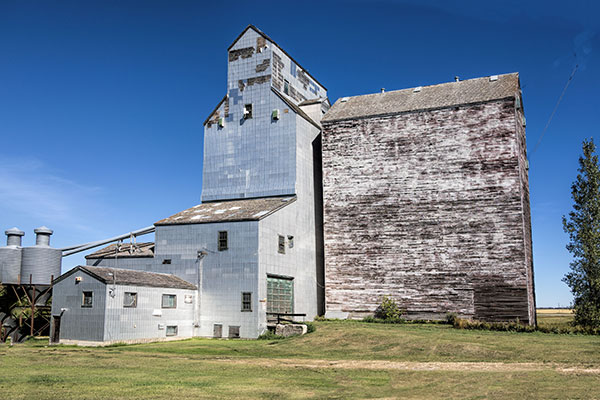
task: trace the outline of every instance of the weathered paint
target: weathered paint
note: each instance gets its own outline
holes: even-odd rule
[[[372,313],[385,295],[392,295],[412,317],[435,318],[449,312],[487,320],[516,318],[535,323],[528,186],[525,162],[525,135],[521,118],[521,108],[516,109],[514,98],[485,103],[367,118],[324,123],[323,139],[325,262],[327,315],[344,317]]]

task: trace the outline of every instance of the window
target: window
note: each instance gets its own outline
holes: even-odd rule
[[[222,336],[222,324],[214,324],[213,329],[213,337],[216,338],[221,338]]]
[[[252,104],[246,104],[244,107],[244,115],[243,113],[244,119],[251,119],[252,117]]]
[[[93,305],[93,292],[89,291],[84,291],[82,297],[82,302],[81,307],[86,307],[91,308]]]
[[[228,329],[229,329],[228,336],[230,338],[239,338],[240,336],[240,326],[229,326]]]
[[[166,329],[166,336],[177,336],[178,331],[178,327],[176,326],[167,326]]]
[[[252,310],[252,293],[250,292],[243,292],[242,295],[242,306],[241,311],[244,312],[251,312]]]
[[[285,254],[285,236],[281,235],[278,235],[278,252],[282,254]]]
[[[172,294],[163,294],[162,297],[162,308],[176,308],[176,295]]]
[[[288,235],[288,244],[289,248],[293,248],[294,246],[294,236]]]
[[[267,313],[293,313],[294,293],[293,286],[293,279],[289,277],[282,277],[267,275]]]
[[[228,232],[226,231],[219,231],[218,238],[218,249],[219,251],[223,251],[228,249]]]
[[[163,264],[171,264],[171,259],[164,259],[162,263]]]
[[[284,93],[289,95],[289,82],[286,80],[284,80]]]
[[[124,301],[123,306],[127,308],[136,308],[137,306],[137,293],[133,292],[125,292],[124,295]]]

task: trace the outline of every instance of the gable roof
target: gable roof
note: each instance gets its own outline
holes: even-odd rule
[[[292,203],[296,200],[296,196],[288,196],[284,197],[275,197],[235,200],[219,201],[203,203],[156,222],[155,225],[203,224],[205,223],[228,222],[251,221],[263,219],[267,216]]]
[[[413,111],[435,109],[468,104],[487,102],[507,98],[515,97],[520,94],[519,73],[498,75],[496,80],[486,77],[421,87],[418,91],[414,88],[350,97],[339,99],[323,117],[322,123],[349,119],[381,116]]]
[[[78,271],[84,272],[98,280],[106,284],[113,284],[138,286],[197,290],[196,286],[186,281],[171,274],[159,273],[143,271],[124,269],[103,267],[81,266],[80,265],[62,275],[53,282],[53,285],[63,280]]]
[[[322,129],[321,125],[316,122],[311,118],[298,106],[289,100],[276,89],[273,87],[271,87],[271,90],[294,111],[294,112],[302,117],[314,126],[320,130]]]
[[[108,258],[127,258],[154,257],[154,248],[155,244],[152,242],[142,242],[138,243],[120,243],[121,248],[117,252],[117,243],[112,244],[84,257],[87,259]]]
[[[267,35],[255,26],[251,24],[249,24],[236,38],[228,48],[228,52],[235,44],[249,29],[253,29],[257,33],[272,43],[298,66],[317,83],[327,91],[327,88],[322,84],[313,76],[309,73],[307,69],[302,66],[288,53],[272,39]]]
[[[203,122],[203,126],[206,125],[215,113],[228,97],[227,93],[222,99]]]

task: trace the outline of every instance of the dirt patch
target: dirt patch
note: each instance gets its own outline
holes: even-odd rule
[[[403,362],[368,360],[332,360],[310,359],[277,359],[249,358],[239,359],[232,358],[216,360],[203,360],[208,362],[242,364],[269,367],[287,367],[351,369],[386,370],[433,371],[455,371],[508,372],[535,371],[554,370],[558,372],[570,374],[600,374],[600,368],[591,368],[560,364],[529,363],[467,362]]]

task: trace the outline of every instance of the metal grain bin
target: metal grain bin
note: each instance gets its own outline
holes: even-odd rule
[[[21,239],[24,234],[24,232],[16,228],[12,228],[5,231],[7,238],[7,246],[3,247],[0,247],[0,283],[5,284],[17,284],[18,282],[21,271],[22,253],[21,243]]]
[[[46,227],[41,227],[34,230],[36,234],[36,245],[31,247],[23,247],[21,271],[21,283],[29,284],[30,283],[38,285],[50,285],[53,278],[60,277],[62,256],[62,250],[51,248],[49,244],[50,235],[54,232]]]

